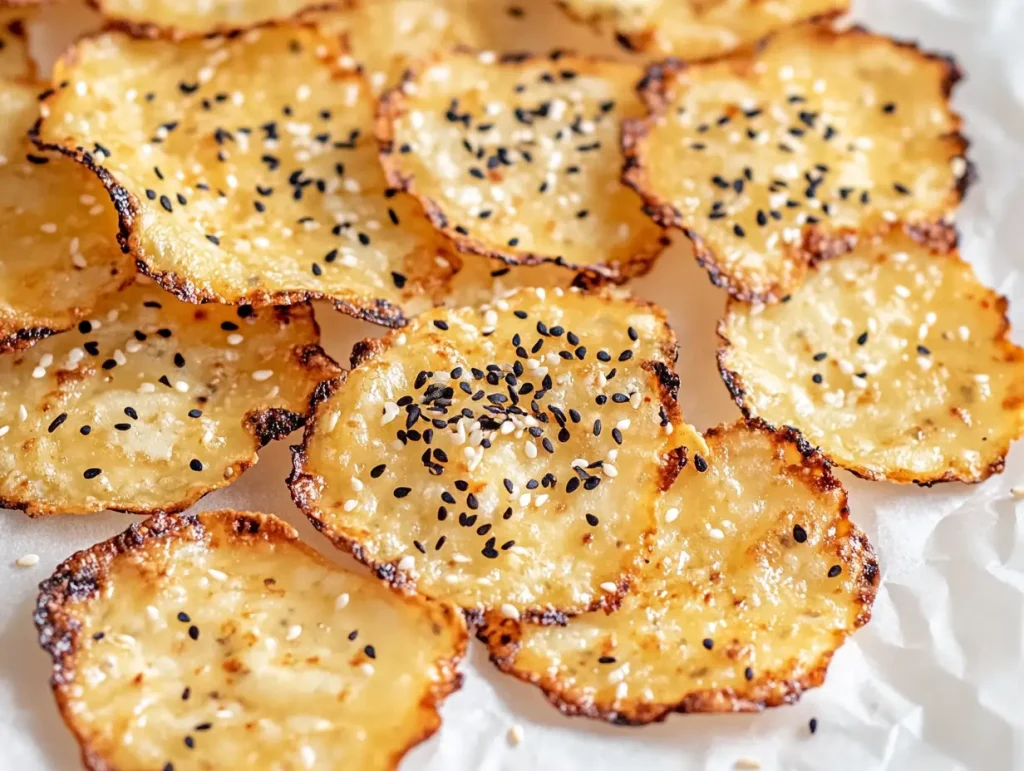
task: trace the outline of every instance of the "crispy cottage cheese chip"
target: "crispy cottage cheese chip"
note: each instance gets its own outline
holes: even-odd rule
[[[700,449],[704,441],[679,418],[675,396],[679,380],[670,369],[676,341],[661,312],[624,295],[522,289],[482,309],[438,310],[419,317],[406,329],[358,346],[347,379],[323,390],[302,446],[295,451],[292,496],[320,531],[392,583],[413,585],[422,594],[449,599],[470,610],[504,608],[508,613],[570,613],[617,602],[647,548],[654,525],[654,497],[671,483],[683,462],[684,446]]]
[[[378,124],[382,160],[391,183],[409,190],[422,202],[435,225],[454,239],[462,250],[523,264],[553,262],[574,267],[592,267],[622,280],[646,271],[667,242],[662,232],[643,212],[641,198],[621,183],[620,121],[641,114],[644,108],[633,90],[642,73],[635,65],[556,55],[535,58],[510,54],[495,60],[494,55],[459,52],[441,57],[415,74],[405,87],[388,92],[381,103]]]
[[[856,232],[874,232],[896,218],[939,231],[956,208],[969,178],[965,139],[959,134],[960,120],[949,108],[948,96],[960,73],[950,61],[859,29],[838,33],[823,25],[806,25],[778,34],[756,53],[687,68],[668,63],[650,68],[643,89],[653,115],[643,121],[628,122],[624,128],[627,163],[624,179],[643,194],[658,222],[683,229],[693,241],[696,256],[714,281],[742,299],[780,299],[798,284],[809,263],[849,248]]]
[[[167,37],[175,39],[238,30],[273,21],[287,19],[309,9],[332,4],[330,0],[90,0],[109,21],[137,36],[148,37]]]
[[[373,107],[369,89],[358,76],[337,73],[332,62],[338,54],[334,43],[301,26],[277,26],[238,35],[177,43],[135,40],[115,32],[84,40],[58,64],[55,80],[66,84],[45,101],[40,139],[90,165],[109,188],[121,215],[121,240],[161,285],[188,301],[276,304],[326,296],[345,312],[384,325],[400,325],[408,314],[432,305],[432,292],[440,289],[457,265],[414,201],[387,188],[372,135]]]
[[[795,701],[804,690],[821,684],[832,655],[850,633],[868,621],[878,579],[877,563],[865,536],[847,518],[846,494],[822,457],[788,432],[776,432],[757,421],[741,422],[706,433],[710,455],[689,464],[659,504],[659,531],[650,571],[614,613],[595,612],[572,618],[563,624],[537,625],[489,614],[479,634],[500,669],[541,688],[560,711],[630,725],[662,720],[669,712],[721,712],[752,711]]]
[[[38,94],[41,88],[6,81],[0,84],[0,158],[0,246],[0,351],[21,348],[53,333],[63,331],[81,320],[92,308],[97,299],[128,284],[134,275],[134,263],[116,245],[117,217],[102,185],[86,170],[57,154],[40,153],[26,137],[38,114]]]
[[[1009,341],[1005,299],[980,284],[972,269],[954,253],[935,253],[896,230],[888,236],[865,242],[849,254],[816,265],[799,291],[786,303],[763,307],[732,301],[720,326],[719,366],[724,380],[743,411],[775,424],[795,426],[833,461],[866,478],[923,483],[951,480],[975,482],[1001,470],[1010,442],[1024,433],[1024,351]]]
[[[0,6],[0,77],[5,78],[31,77],[36,70],[29,53],[25,32],[25,24],[35,12],[32,4],[9,7]],[[5,125],[3,129],[5,133],[9,128]]]
[[[686,60],[696,60],[722,55],[751,44],[772,33],[813,17],[845,11],[849,6],[849,0],[558,0],[560,4],[573,16],[582,20],[612,27],[622,45],[630,49],[673,55]]]
[[[80,744],[86,769],[105,769],[334,769],[340,767],[373,771],[393,770],[407,750],[432,735],[441,725],[437,707],[461,682],[455,667],[466,650],[465,624],[455,607],[403,595],[371,579],[336,568],[299,541],[294,528],[269,515],[220,511],[186,516],[158,515],[65,561],[42,586],[35,617],[42,645],[53,657],[52,687],[65,721]]]
[[[309,305],[260,309],[183,303],[146,281],[106,299],[74,330],[46,339],[29,349],[0,357],[0,504],[35,515],[98,512],[108,508],[139,513],[182,510],[209,491],[229,484],[257,460],[257,448],[292,431],[303,423],[314,387],[322,380],[336,376],[339,370],[317,345],[319,334]]]

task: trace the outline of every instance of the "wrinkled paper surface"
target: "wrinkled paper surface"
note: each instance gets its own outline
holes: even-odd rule
[[[837,653],[823,688],[807,693],[798,705],[753,716],[672,716],[662,724],[641,728],[614,727],[579,718],[564,718],[547,705],[539,691],[498,673],[475,643],[464,667],[465,687],[445,704],[441,732],[410,755],[401,768],[455,771],[510,769],[732,769],[739,759],[757,760],[763,769],[892,769],[897,770],[1024,769],[1024,502],[1012,499],[1009,488],[1024,483],[1024,447],[1011,452],[1005,473],[979,486],[943,485],[929,490],[860,481],[843,472],[854,520],[868,531],[881,559],[882,583],[872,621]],[[876,30],[919,41],[926,48],[955,54],[967,76],[954,93],[981,179],[971,190],[959,219],[963,251],[985,280],[1011,298],[1011,319],[1024,330],[1024,5],[1024,0],[854,0],[854,17]],[[122,531],[133,518],[111,514],[32,521],[15,511],[0,517],[0,770],[61,771],[79,767],[77,748],[62,725],[48,688],[49,660],[37,647],[31,616],[38,582],[69,554]],[[681,344],[679,366],[685,415],[701,429],[737,417],[714,366],[715,323],[724,302],[680,243],[664,255],[654,273],[634,284],[635,292],[668,308]],[[271,512],[284,517],[325,553],[333,552],[293,507],[283,481],[290,465],[286,441],[265,449],[260,462],[237,485],[204,498],[200,508],[230,507]],[[354,341],[377,331],[319,306],[326,350],[344,362]],[[41,555],[38,567],[17,568],[14,561],[26,552]],[[514,723],[524,728],[524,742],[513,748],[505,736]],[[83,17],[64,8],[50,14],[67,25]],[[51,33],[41,44],[52,55],[63,40]],[[807,731],[811,716],[819,720],[816,736]],[[493,0],[498,14],[510,3]]]

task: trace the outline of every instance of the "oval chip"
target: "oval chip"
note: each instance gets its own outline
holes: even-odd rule
[[[976,482],[1001,471],[1010,442],[1024,433],[1024,350],[1010,342],[1005,299],[980,283],[970,266],[953,253],[936,253],[898,230],[887,236],[864,242],[850,254],[816,265],[801,288],[787,303],[765,306],[731,302],[720,326],[719,368],[728,387],[743,411],[779,425],[793,425],[834,462],[865,478],[924,484],[952,480]]]
[[[416,318],[405,330],[357,346],[348,376],[325,390],[293,460],[292,497],[326,536],[395,585],[411,585],[427,596],[447,598],[469,610],[504,607],[526,614],[571,613],[616,603],[625,590],[654,528],[654,497],[672,481],[686,455],[682,446],[699,447],[703,442],[679,417],[674,373],[675,341],[662,312],[623,294],[521,289],[485,307],[434,311]]]
[[[618,42],[627,49],[677,57],[690,61],[720,56],[750,45],[775,32],[802,21],[847,11],[850,0],[688,0],[559,0],[559,4],[573,17],[602,27],[608,26],[615,30]]]
[[[411,75],[403,87],[386,93],[380,106],[377,135],[381,143],[381,158],[391,184],[408,190],[422,202],[433,223],[456,242],[463,251],[495,257],[514,264],[556,263],[575,268],[590,268],[622,281],[647,271],[668,240],[643,212],[641,199],[621,183],[620,120],[644,112],[634,89],[642,71],[634,65],[557,54],[541,57],[456,52],[439,58]]]
[[[72,326],[87,315],[99,298],[128,284],[134,276],[133,260],[116,246],[117,218],[102,185],[86,170],[59,155],[42,153],[33,146],[26,136],[38,116],[38,87],[3,80],[0,84],[0,114],[3,118],[0,134],[0,156],[5,160],[0,167],[0,242],[5,253],[0,257],[0,351],[26,347],[41,339]]]
[[[27,350],[0,357],[0,505],[34,515],[95,512],[109,509],[138,513],[182,510],[209,491],[229,484],[257,460],[256,449],[293,431],[304,422],[315,385],[338,374],[338,368],[317,345],[319,332],[308,304],[255,311],[248,306],[187,305],[145,281],[101,302],[89,319],[81,321],[76,329],[47,339]]]
[[[275,21],[286,20],[307,10],[333,5],[332,0],[89,0],[109,22],[135,36],[152,38],[163,37],[177,40],[197,36],[228,33]]]
[[[35,616],[41,644],[53,658],[52,687],[65,722],[78,740],[86,769],[184,769],[189,768],[334,769],[342,759],[346,768],[374,771],[394,770],[407,750],[431,736],[440,727],[439,704],[462,683],[456,667],[466,648],[466,625],[454,607],[403,595],[371,579],[335,567],[299,540],[295,530],[274,516],[219,510],[196,515],[157,515],[116,537],[72,556],[42,585]]]
[[[780,300],[798,284],[811,262],[849,249],[856,233],[878,231],[897,218],[922,226],[948,221],[959,202],[970,175],[958,116],[949,108],[948,97],[960,73],[951,61],[858,29],[840,32],[812,23],[778,34],[755,53],[691,67],[670,63],[652,66],[642,87],[652,114],[647,120],[627,122],[624,132],[627,161],[624,179],[645,197],[657,222],[683,229],[693,242],[697,261],[709,271],[712,281],[742,299]],[[951,226],[944,238],[954,239]]]
[[[119,209],[122,244],[136,256],[139,267],[181,298],[191,302],[279,304],[329,297],[337,308],[365,320],[391,326],[401,325],[407,316],[430,306],[458,264],[446,241],[430,227],[416,202],[388,187],[376,156],[371,93],[359,76],[337,71],[338,44],[305,27],[277,26],[233,36],[181,42],[134,40],[117,32],[83,40],[58,64],[55,80],[64,84],[45,101],[39,140],[91,167],[105,184]]]
[[[595,612],[550,625],[532,624],[490,613],[479,633],[499,669],[542,688],[549,701],[564,713],[631,725],[660,721],[671,712],[723,712],[754,711],[795,701],[804,690],[822,684],[831,656],[850,633],[868,621],[878,582],[878,566],[866,537],[847,518],[846,493],[821,456],[792,432],[776,431],[756,421],[742,422],[705,433],[710,455],[692,460],[659,504],[659,533],[650,571],[614,613]]]

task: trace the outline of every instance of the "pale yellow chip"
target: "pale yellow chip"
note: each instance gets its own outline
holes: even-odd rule
[[[1005,299],[979,282],[971,267],[954,254],[935,253],[899,231],[864,243],[847,255],[816,265],[801,288],[788,302],[768,307],[731,302],[720,328],[719,368],[740,408],[773,424],[795,426],[832,461],[866,478],[926,484],[946,480],[976,482],[1001,471],[1010,443],[1024,432],[1024,351],[1009,341]]]
[[[547,292],[556,289],[567,290],[571,288],[595,288],[608,284],[606,278],[596,273],[584,271],[578,272],[550,263],[535,265],[509,265],[499,260],[464,253],[461,257],[461,268],[453,278],[442,304],[450,308],[481,305],[492,303],[514,289],[527,288],[540,288]]]
[[[451,606],[403,595],[370,578],[336,568],[299,540],[295,530],[274,516],[219,510],[190,516],[158,515],[65,561],[42,586],[35,616],[41,644],[53,657],[52,687],[63,718],[81,746],[84,764],[90,769],[246,768],[256,771],[278,769],[335,769],[342,758],[346,768],[374,771],[394,770],[407,750],[432,735],[440,727],[439,705],[462,682],[456,667],[465,650],[467,633],[461,615]]]
[[[712,280],[742,299],[781,299],[797,285],[811,262],[848,249],[856,232],[875,232],[896,218],[916,224],[947,222],[958,204],[969,177],[959,117],[949,109],[948,96],[960,73],[952,62],[858,28],[838,33],[823,25],[803,25],[774,37],[756,53],[687,68],[668,64],[651,67],[643,88],[653,115],[645,121],[627,123],[623,130],[627,156],[626,181],[643,193],[658,222],[683,229],[692,240],[697,261],[708,269]]]
[[[131,257],[122,253],[117,243],[118,219],[102,185],[86,170],[57,154],[39,152],[26,136],[38,116],[38,87],[6,81],[0,83],[0,155],[6,160],[0,167],[0,326],[0,351],[25,347],[49,335],[69,328],[83,318],[102,295],[118,290],[133,279],[134,267]]]
[[[347,378],[325,389],[293,462],[292,497],[327,537],[395,585],[409,585],[427,596],[447,598],[469,610],[501,608],[530,615],[580,611],[617,602],[646,552],[654,524],[654,497],[671,482],[683,462],[684,449],[702,446],[702,438],[679,418],[674,374],[675,340],[661,311],[624,295],[522,289],[484,308],[440,309],[416,318],[407,328],[357,346]]]
[[[839,13],[849,9],[850,0],[701,0],[559,0],[559,4],[578,19],[614,29],[619,42],[628,49],[663,55],[672,55],[688,61],[720,56],[755,43],[769,35],[797,23],[817,17]]]
[[[795,701],[807,689],[822,684],[832,654],[854,630],[868,621],[878,581],[878,565],[865,536],[847,518],[846,493],[821,457],[788,432],[777,432],[753,420],[708,431],[709,457],[689,463],[659,506],[659,532],[650,570],[614,613],[595,612],[550,625],[535,625],[490,614],[479,634],[500,669],[542,688],[550,702],[567,715],[580,715],[626,725],[660,721],[670,712],[723,712],[754,711]]]
[[[58,64],[55,80],[66,84],[47,100],[40,138],[93,168],[107,186],[121,213],[121,238],[145,270],[170,291],[191,302],[279,304],[328,297],[341,310],[368,321],[393,326],[402,324],[407,316],[430,306],[459,262],[413,200],[387,188],[373,136],[373,103],[367,86],[358,76],[336,72],[337,44],[305,27],[278,26],[234,36],[181,42],[134,40],[117,32],[83,40]]]
[[[109,22],[138,37],[179,39],[216,33],[226,33],[274,21],[285,20],[311,9],[333,5],[332,0],[89,0]]]
[[[494,55],[457,52],[439,58],[416,73],[408,83],[416,87],[391,90],[381,102],[377,132],[381,145],[381,158],[391,183],[418,197],[434,224],[468,252],[499,258],[515,264],[554,263],[597,270],[620,280],[646,272],[667,242],[659,226],[643,213],[641,197],[621,183],[620,122],[644,112],[635,87],[643,72],[635,65],[558,55],[533,58],[512,54],[495,59]]]
[[[0,6],[0,78],[27,78],[34,75],[35,68],[29,52],[25,32],[25,25],[35,12],[31,4],[8,7]],[[9,130],[5,124],[4,131]]]
[[[318,347],[319,332],[309,305],[263,309],[182,303],[146,280],[106,299],[76,329],[44,340],[27,350],[0,356],[0,501],[3,507],[21,509],[32,515],[97,512],[107,508],[138,513],[182,510],[209,491],[229,484],[258,459],[256,449],[291,432],[304,422],[315,385],[338,374],[338,368]]]

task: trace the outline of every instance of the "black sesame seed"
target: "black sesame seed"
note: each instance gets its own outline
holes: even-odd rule
[[[834,578],[839,576],[842,571],[841,565],[832,565],[827,574],[829,578]]]
[[[744,676],[747,681],[753,680],[754,676],[754,672],[752,668],[748,666],[744,671]]]
[[[823,376],[819,373],[815,373],[812,377],[812,381],[816,384],[821,384],[823,381]]]
[[[793,526],[793,536],[794,540],[798,543],[802,543],[806,542],[807,538],[807,531],[800,525],[798,524]]]
[[[859,335],[856,341],[858,345],[863,345],[867,343],[868,337],[868,332],[866,331]]]
[[[433,321],[433,325],[437,328],[443,331],[447,331],[449,329],[449,325],[444,321],[439,319]]]
[[[405,497],[411,492],[411,488],[407,487],[396,487],[393,492],[394,497],[400,499]]]
[[[68,416],[67,413],[62,413],[55,418],[50,424],[48,428],[48,432],[52,433],[61,425],[65,422]]]
[[[708,650],[712,650],[714,643],[713,639],[709,638],[704,638],[702,642],[704,648]]]
[[[100,475],[103,471],[99,468],[88,468],[83,473],[83,477],[86,479],[92,479]]]
[[[185,623],[189,623],[191,620],[190,616],[184,612],[180,612],[176,615],[179,622]]]
[[[818,726],[818,722],[816,718],[810,718],[808,725],[809,730],[812,735],[816,733]]]
[[[695,454],[694,459],[694,464],[697,471],[702,473],[708,470],[708,466],[707,462],[700,454]]]
[[[596,527],[599,523],[598,517],[591,513],[585,514],[587,523],[591,526]]]
[[[197,640],[199,636],[199,628],[195,625],[191,625],[188,630],[189,637],[193,640]]]
[[[375,648],[371,645],[366,645],[363,650],[367,657],[374,659],[376,658]]]

